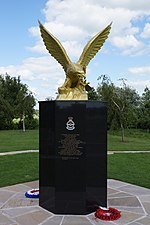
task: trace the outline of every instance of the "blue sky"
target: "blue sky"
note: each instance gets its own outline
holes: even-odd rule
[[[1,60],[0,61],[0,65],[2,66],[6,66],[11,64],[15,64],[19,63],[26,57],[32,56],[31,52],[30,52],[26,50],[26,46],[33,44],[35,40],[32,38],[28,30],[31,26],[37,26],[38,24],[38,19],[43,19],[44,21],[44,16],[42,12],[42,10],[44,7],[44,3],[46,3],[46,0],[28,0],[24,1],[16,0],[9,1],[11,0],[0,1],[0,25],[1,29],[0,42],[0,47],[2,54]]]
[[[116,85],[122,85],[118,79],[122,78],[126,79],[126,84],[137,90],[140,95],[146,86],[150,88],[150,6],[149,1],[137,0],[75,0],[28,0],[24,1],[16,0],[11,1],[6,0],[1,2],[0,13],[0,25],[1,29],[0,42],[1,57],[0,64],[0,74],[5,74],[6,72],[11,76],[16,76],[20,75],[22,82],[27,84],[29,88],[34,94],[37,100],[45,100],[45,98],[50,96],[55,98],[58,86],[62,85],[65,78],[64,72],[60,65],[48,53],[40,36],[38,24],[38,19],[43,23],[45,27],[61,41],[72,61],[77,61],[85,45],[90,38],[108,25],[112,21],[112,28],[109,37],[100,51],[89,64],[87,70],[87,80],[92,86],[96,87],[98,82],[97,79],[101,74],[107,74]]]

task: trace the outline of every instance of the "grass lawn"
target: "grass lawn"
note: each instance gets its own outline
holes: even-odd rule
[[[109,151],[114,150],[150,150],[150,133],[135,129],[130,129],[132,130],[125,130],[125,140],[123,143],[121,140],[120,131],[112,131],[108,132],[108,149]]]
[[[26,130],[28,131],[24,132],[21,130],[9,130],[7,131],[0,131],[0,152],[4,152],[22,150],[30,150],[39,149],[39,143],[38,145],[39,139],[38,134],[38,130]],[[125,133],[125,142],[121,142],[121,138],[120,133],[119,131],[108,132],[108,150],[150,150],[150,133],[144,132],[139,130],[135,130],[131,129],[133,130],[126,130]]]
[[[28,130],[25,132],[24,132],[21,130],[6,130],[4,131],[0,131],[0,152],[16,151],[19,150],[34,150],[39,149],[38,142],[38,130]]]
[[[109,151],[116,150],[121,150],[119,151],[124,150],[150,150],[150,137],[149,139],[145,138],[141,138],[127,137],[125,138],[125,142],[121,142],[121,138],[120,136],[112,135],[108,135],[108,149]]]
[[[150,188],[150,153],[132,153],[134,154],[129,153],[127,154],[117,154],[109,155],[108,158],[108,178],[116,179],[122,181],[145,187]]]
[[[150,154],[148,153],[136,153],[132,154],[131,153],[127,154],[117,154],[109,155],[108,158],[108,178],[110,178],[115,179],[134,184],[145,187],[150,188]],[[0,187],[16,184],[39,179],[38,170],[39,172],[38,163],[38,153],[23,153],[25,154],[10,155],[4,156],[0,156]]]
[[[38,164],[38,153],[25,153],[23,154],[10,155],[4,156],[0,156],[0,187],[7,186],[14,184],[30,181],[39,179]]]

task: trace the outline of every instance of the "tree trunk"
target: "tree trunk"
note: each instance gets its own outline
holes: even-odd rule
[[[25,117],[24,112],[22,117],[23,125],[23,132],[25,132],[26,131],[25,126]]]
[[[121,124],[121,130],[122,142],[124,142],[124,128],[122,122]]]

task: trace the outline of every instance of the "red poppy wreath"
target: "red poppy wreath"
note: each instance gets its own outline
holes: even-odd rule
[[[111,221],[119,219],[121,216],[120,212],[116,209],[110,207],[108,208],[100,207],[96,210],[95,215],[95,217],[100,219],[102,220]]]

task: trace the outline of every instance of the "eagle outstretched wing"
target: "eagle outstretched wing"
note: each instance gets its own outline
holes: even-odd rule
[[[47,30],[40,22],[39,20],[39,23],[41,34],[42,37],[47,50],[48,50],[51,55],[60,63],[65,71],[65,72],[67,71],[67,67],[71,62],[71,61],[68,56],[64,48],[58,39],[55,37],[49,32]]]
[[[111,26],[112,23],[110,23],[106,28],[94,36],[87,44],[83,50],[83,51],[77,63],[81,65],[85,68],[86,68],[86,67],[89,63],[92,58],[93,58],[103,45],[106,39],[107,39],[110,32]]]

